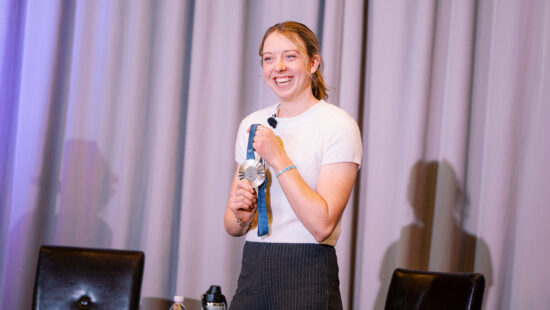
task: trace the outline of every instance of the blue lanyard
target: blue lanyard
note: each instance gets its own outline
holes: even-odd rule
[[[257,191],[258,199],[257,206],[258,204],[258,236],[263,236],[269,233],[267,210],[265,198],[265,190],[267,186],[267,175],[266,178],[262,184],[259,187]],[[255,134],[258,124],[253,124],[250,128],[249,133],[249,137],[247,151],[247,160],[251,159],[255,159],[253,144]],[[259,162],[264,162],[261,158]]]

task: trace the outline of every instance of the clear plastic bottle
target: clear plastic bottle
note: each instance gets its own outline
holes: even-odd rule
[[[186,310],[186,308],[183,303],[184,301],[184,297],[182,296],[174,296],[174,302],[172,305],[169,309],[170,310]]]

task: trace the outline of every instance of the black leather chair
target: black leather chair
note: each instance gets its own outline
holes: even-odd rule
[[[34,287],[33,302],[33,309],[37,310],[48,309],[138,309],[139,305],[144,263],[144,253],[139,251],[48,246],[42,246],[40,250]]]
[[[385,310],[400,310],[404,309],[413,310],[424,310],[439,309],[452,310],[456,309],[465,310],[477,310],[481,309],[485,285],[485,280],[483,275],[479,273],[456,273],[434,272],[419,271],[397,268],[393,273],[386,301]]]

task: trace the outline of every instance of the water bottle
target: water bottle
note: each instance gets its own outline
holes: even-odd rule
[[[221,287],[216,285],[211,285],[209,289],[206,293],[201,296],[201,302],[203,310],[223,310],[227,309],[227,305],[225,297],[221,292]]]
[[[186,308],[183,303],[184,299],[184,297],[182,296],[174,296],[174,302],[170,308],[168,309],[171,310],[186,310]]]

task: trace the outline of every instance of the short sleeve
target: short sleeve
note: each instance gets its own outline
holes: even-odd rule
[[[361,134],[358,126],[354,119],[345,112],[339,117],[330,117],[329,124],[326,128],[323,150],[322,164],[336,163],[341,162],[350,162],[358,164],[360,167],[362,158],[362,149]]]
[[[245,119],[240,123],[239,128],[237,134],[235,145],[235,161],[239,164],[245,161],[246,157],[247,143],[247,136],[248,136],[246,131],[249,126],[248,124],[249,122]]]

